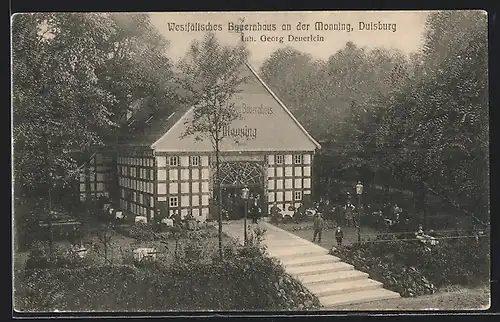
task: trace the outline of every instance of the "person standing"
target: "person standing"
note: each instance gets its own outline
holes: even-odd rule
[[[335,237],[337,242],[337,246],[342,246],[343,236],[343,232],[340,226],[338,226],[335,233]]]
[[[260,216],[261,209],[260,208],[257,204],[254,204],[251,211],[252,215],[252,222],[253,224],[257,224],[258,223],[258,219]]]
[[[348,202],[345,207],[345,224],[349,227],[351,227],[353,224],[353,215],[355,207],[349,202]]]
[[[321,243],[322,232],[324,225],[324,221],[320,213],[316,213],[315,215],[314,222],[314,231],[313,240],[311,241],[315,242],[316,240],[316,236],[318,239],[318,243]]]

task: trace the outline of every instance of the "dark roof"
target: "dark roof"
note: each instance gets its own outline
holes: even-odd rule
[[[163,135],[189,110],[190,106],[178,104],[169,108],[154,112],[148,107],[149,99],[142,99],[143,107],[138,109],[134,115],[121,125],[116,136],[115,142],[108,142],[108,143],[119,146],[139,146],[148,147]]]

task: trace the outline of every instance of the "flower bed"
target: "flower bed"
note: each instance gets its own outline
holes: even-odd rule
[[[489,241],[487,237],[482,237],[477,241],[473,238],[465,238],[440,240],[439,244],[432,246],[425,245],[418,241],[404,241],[398,240],[355,244],[334,250],[333,254],[354,265],[357,269],[369,273],[371,278],[383,282],[384,286],[399,293],[403,296],[415,296],[434,293],[438,289],[451,285],[477,286],[486,283],[489,279],[490,253]],[[382,240],[388,240],[386,235]]]

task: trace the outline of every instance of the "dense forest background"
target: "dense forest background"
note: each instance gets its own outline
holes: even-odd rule
[[[265,80],[323,147],[317,159],[317,176],[326,179],[362,180],[367,184],[376,183],[413,190],[421,199],[430,193],[438,195],[462,213],[488,218],[489,181],[487,15],[478,11],[433,12],[428,16],[422,49],[410,55],[383,48],[365,49],[349,41],[341,51],[333,52],[328,60],[322,61],[291,48],[278,49],[264,63],[260,71]],[[168,114],[185,95],[181,76],[168,56],[168,40],[163,38],[152,25],[147,14],[60,14],[41,13],[14,16],[12,27],[13,61],[13,124],[15,196],[21,198],[45,195],[48,185],[64,190],[78,175],[78,167],[86,155],[75,155],[74,150],[85,151],[89,147],[102,144],[118,130],[121,121],[138,99],[148,98],[148,108],[155,113]],[[327,189],[329,180],[322,180],[323,188]]]
[[[422,199],[431,194],[439,196],[444,202],[453,206],[458,213],[473,214],[486,218],[488,211],[489,182],[488,178],[489,152],[487,30],[487,16],[482,12],[434,12],[428,16],[422,48],[409,56],[397,51],[380,48],[368,50],[350,42],[341,50],[331,55],[327,61],[315,60],[311,56],[291,48],[279,49],[264,63],[261,73],[271,87],[317,140],[323,144],[322,153],[317,159],[320,189],[327,189],[329,178],[342,179],[352,182],[356,180],[409,190]]]

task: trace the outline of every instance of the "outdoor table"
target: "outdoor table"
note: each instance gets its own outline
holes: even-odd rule
[[[117,211],[115,215],[115,218],[118,219],[123,219],[124,217],[123,212],[121,211]]]
[[[142,248],[138,248],[133,250],[134,255],[134,259],[138,260],[136,261],[141,261],[142,259],[146,257],[150,257],[154,259],[156,258],[156,252],[155,248],[151,248],[143,247]]]
[[[147,223],[147,217],[143,216],[136,216],[135,219],[135,223]]]

